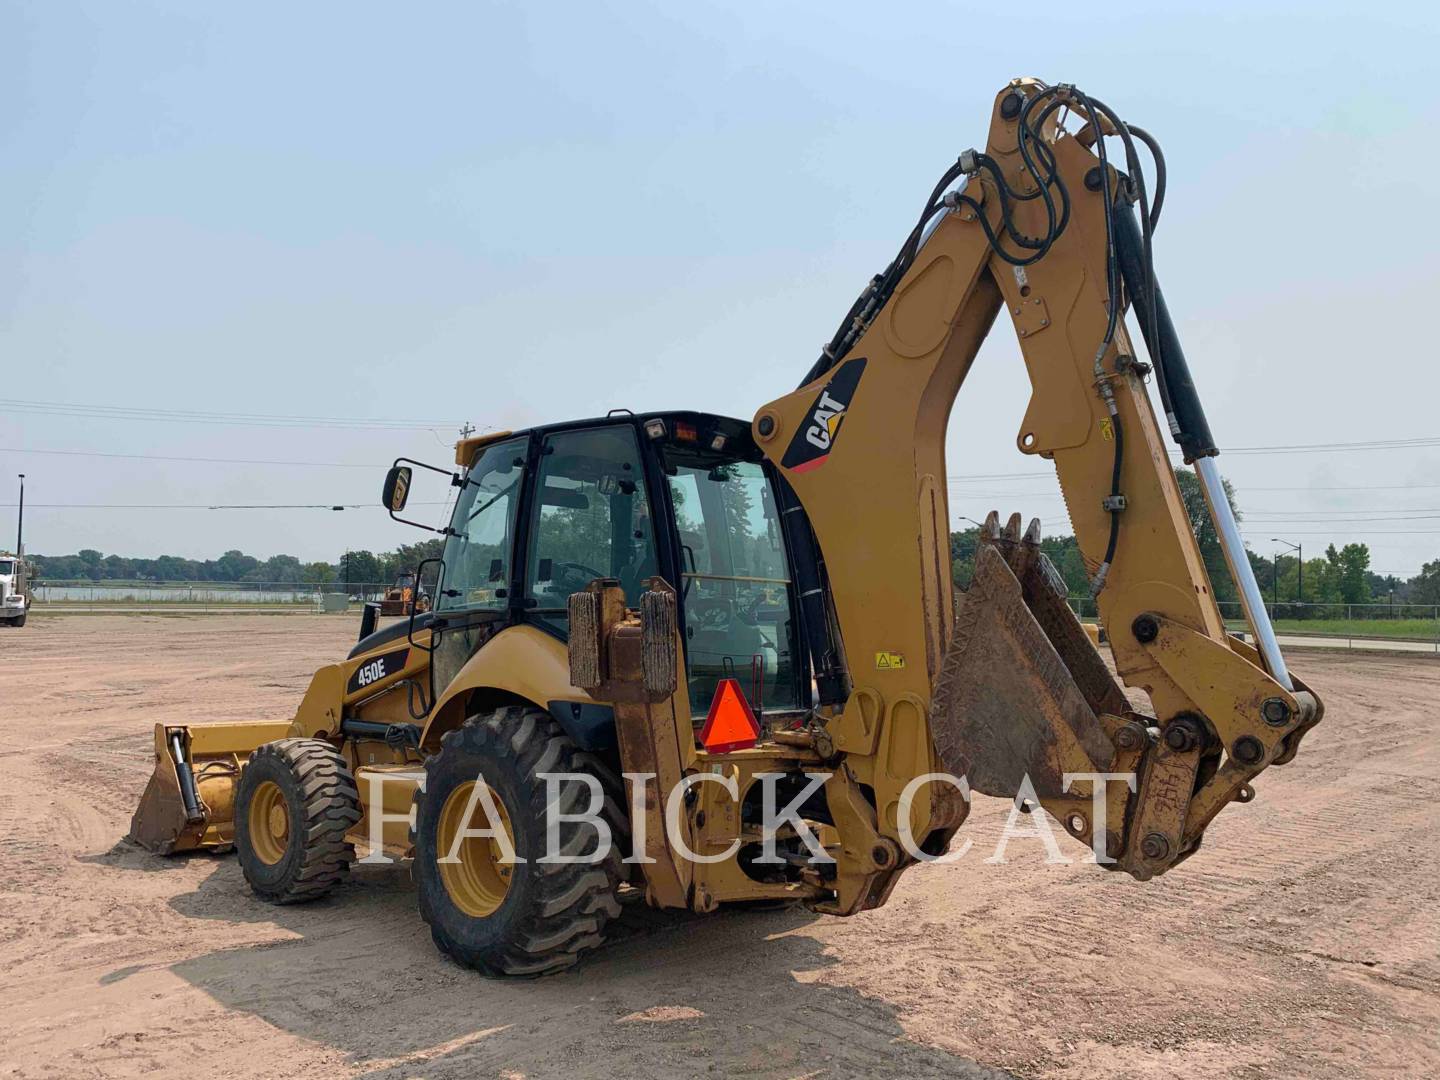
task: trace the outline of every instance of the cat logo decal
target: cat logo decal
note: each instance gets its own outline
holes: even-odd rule
[[[843,363],[824,386],[811,406],[808,416],[789,444],[781,462],[782,467],[796,473],[812,471],[825,463],[834,446],[866,364],[866,358],[854,358]]]

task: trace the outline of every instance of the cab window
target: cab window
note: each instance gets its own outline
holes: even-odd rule
[[[630,603],[637,603],[643,580],[658,573],[653,525],[635,433],[629,424],[550,434],[543,444],[534,496],[534,510],[526,566],[526,594],[529,608],[538,619],[563,633],[568,629],[566,611],[570,594],[584,589],[596,577],[618,578]]]
[[[703,717],[710,707],[720,678],[738,678],[752,708],[774,710],[793,709],[799,705],[788,561],[770,484],[759,463],[708,461],[666,449],[666,470],[681,554],[681,588],[687,646],[689,695],[693,715]]]
[[[524,468],[527,440],[521,437],[484,448],[466,474],[451,520],[452,535],[447,538],[444,550],[444,576],[436,610],[493,610],[507,607],[516,514]]]

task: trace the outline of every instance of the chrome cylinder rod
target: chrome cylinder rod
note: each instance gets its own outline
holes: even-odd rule
[[[1215,456],[1207,456],[1196,459],[1195,468],[1232,577],[1240,593],[1242,608],[1265,666],[1273,678],[1289,692],[1294,688],[1240,534],[1237,522],[1225,493]]]

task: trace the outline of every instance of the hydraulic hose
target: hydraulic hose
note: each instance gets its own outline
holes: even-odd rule
[[[1157,226],[1165,196],[1167,180],[1167,172],[1165,160],[1158,140],[1146,130],[1134,125],[1127,125],[1129,132],[1146,145],[1151,154],[1155,168],[1155,185],[1150,213],[1150,225],[1152,230]]]

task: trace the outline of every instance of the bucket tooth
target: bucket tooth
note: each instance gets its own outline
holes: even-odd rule
[[[977,553],[974,578],[968,591],[958,595],[955,630],[937,679],[932,700],[931,725],[937,753],[950,772],[966,776],[973,791],[1012,798],[1027,775],[1039,797],[1061,796],[1063,772],[1108,770],[1115,752],[1094,711],[1047,631],[1026,603],[1025,589],[997,545],[982,543]],[[1083,630],[1067,606],[1064,611],[1083,638]]]
[[[1041,524],[1039,518],[1033,518],[1026,530],[1024,537],[1024,542],[1029,545],[1038,546],[1041,539]]]
[[[1018,543],[1021,538],[1021,523],[1022,519],[1020,514],[1017,512],[1010,515],[1004,530],[1003,535],[1004,539],[1012,543]]]
[[[993,510],[987,514],[982,532],[982,537],[994,540],[1000,538],[1000,529],[998,512]]]

